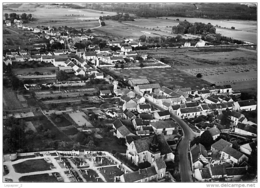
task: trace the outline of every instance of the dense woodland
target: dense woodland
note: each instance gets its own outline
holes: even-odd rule
[[[230,19],[251,20],[257,20],[257,8],[244,5],[237,3],[195,3],[197,4],[191,3],[176,3],[172,4],[168,3],[124,3],[107,3],[103,4],[95,3],[90,3],[86,5],[86,8],[89,8],[97,10],[106,11],[124,12],[125,13],[134,14],[139,17],[160,17],[167,16],[190,17],[204,18],[219,19]]]

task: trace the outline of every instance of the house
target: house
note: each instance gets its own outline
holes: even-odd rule
[[[209,182],[212,178],[210,171],[210,169],[206,167],[206,168],[199,169],[195,169],[194,174],[194,178],[198,180],[199,181],[205,182]]]
[[[219,100],[211,96],[210,96],[205,99],[203,100],[208,104],[213,104],[220,103]]]
[[[137,116],[140,116],[138,117],[144,120],[150,120],[148,121],[154,120],[153,115],[148,113],[141,113]]]
[[[113,129],[115,130],[114,134],[118,139],[123,138],[125,139],[127,136],[134,136],[134,134],[130,132],[128,128],[123,124],[121,120],[117,119],[113,124]]]
[[[252,99],[248,100],[238,101],[239,107],[240,105],[240,110],[251,111],[256,110],[256,108],[257,104],[255,100]]]
[[[129,91],[126,95],[130,98],[132,99],[135,98],[136,95],[134,91]]]
[[[155,119],[161,120],[170,119],[170,114],[169,110],[164,110],[166,111],[161,111],[157,112],[157,110],[154,114]]]
[[[140,118],[136,118],[132,120],[132,122],[134,126],[135,130],[143,130],[145,126],[146,127],[150,126],[150,120],[144,120]]]
[[[192,146],[190,150],[191,150],[192,166],[193,169],[198,169],[196,168],[202,169],[204,165],[204,164],[208,164],[209,163],[208,159],[204,158],[207,157],[208,157],[207,151],[203,145],[199,143],[200,144],[196,144]]]
[[[23,50],[19,50],[19,54],[23,56],[23,55],[27,55],[28,54],[27,51],[22,49]]]
[[[211,137],[212,135],[213,140],[216,140],[220,135],[220,131],[217,127],[213,127],[206,130],[210,133]]]
[[[68,64],[67,64],[69,60],[68,61],[68,56],[66,55],[62,55],[64,56],[54,56],[54,61],[52,62],[55,67],[64,66],[68,66]]]
[[[162,178],[165,177],[166,173],[166,165],[163,159],[161,158],[159,158],[155,160],[153,164],[153,166],[154,166],[158,176],[158,178]]]
[[[202,40],[201,40],[197,42],[195,46],[196,47],[204,47],[205,46],[207,42]]]
[[[126,110],[124,112],[124,116],[127,120],[128,119],[132,120],[136,118],[136,115],[130,111]]]
[[[63,55],[67,53],[62,49],[57,49],[52,53],[56,56]]]
[[[211,95],[210,90],[205,90],[207,89],[198,91],[198,95],[204,99],[205,98],[209,97]]]
[[[199,107],[192,107],[188,108],[181,108],[177,110],[177,115],[183,119],[184,118],[195,118],[193,117],[198,116],[202,114],[202,109]]]
[[[210,165],[210,167],[211,175],[212,179],[216,179],[223,178],[226,176],[226,172],[225,167],[223,164],[216,164],[214,165]]]
[[[140,138],[132,141],[127,147],[126,156],[127,158],[137,165],[146,161],[152,164],[155,160],[161,158],[165,161],[173,161],[174,159],[174,155],[171,150],[163,135],[152,135],[152,136]]]
[[[137,111],[137,104],[135,100],[131,99],[130,99],[124,103],[122,109],[123,107],[123,111],[127,109],[127,110],[132,111]]]
[[[167,120],[169,121],[159,121],[151,122],[150,124],[156,134],[169,135],[173,135],[177,133],[178,124],[173,121]]]
[[[149,104],[138,104],[137,107],[137,111],[140,113],[146,113],[151,111],[151,105]]]
[[[132,51],[132,47],[130,46],[122,46],[121,49],[121,51],[126,52],[131,52]]]
[[[229,160],[236,164],[240,163],[244,161],[248,161],[248,157],[244,154],[235,149],[231,148],[233,147],[227,146],[220,152],[221,154],[221,160],[225,160],[229,161]]]
[[[147,78],[140,79],[136,79],[130,78],[128,81],[128,82],[131,86],[135,86],[139,85],[148,84],[150,83],[149,80],[145,79]]]
[[[85,52],[83,56],[84,59],[86,60],[90,60],[93,59],[91,60],[97,59],[97,53],[95,52]]]
[[[252,148],[250,144],[248,143],[245,144],[240,146],[240,151],[245,154],[250,155],[251,155],[252,151]]]
[[[95,73],[95,78],[98,79],[104,79],[104,74],[102,73]]]
[[[234,133],[245,136],[251,136],[256,137],[257,135],[257,127],[253,125],[238,123],[234,130]]]
[[[80,75],[85,76],[86,73],[85,72],[82,68],[78,68],[80,69],[76,70],[75,75]]]
[[[229,142],[223,139],[221,139],[219,140],[213,144],[212,143],[211,150],[213,153],[219,153],[226,147],[232,147],[232,143]]]
[[[103,97],[108,96],[112,96],[112,94],[110,90],[100,90],[100,96]]]
[[[230,167],[232,168],[228,168],[224,169],[226,170],[226,176],[225,181],[237,181],[235,182],[241,181],[241,179],[247,172],[247,167]]]
[[[183,46],[184,47],[191,47],[191,43],[189,42],[185,42]]]
[[[153,90],[158,89],[160,89],[160,85],[157,83],[153,84],[148,84],[138,85],[136,88],[137,90],[143,93],[145,92],[150,93],[154,92],[153,91]]]
[[[120,48],[121,47],[121,43],[123,42],[119,41],[111,41],[113,42],[109,42],[109,46],[116,46]]]
[[[230,116],[231,122],[232,120],[234,124],[237,125],[239,120],[241,116],[241,113],[234,111],[232,111]]]
[[[38,28],[34,28],[33,33],[40,33],[42,31]]]

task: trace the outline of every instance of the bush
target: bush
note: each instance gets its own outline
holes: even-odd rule
[[[202,78],[202,74],[200,73],[199,73],[195,76],[198,78]]]

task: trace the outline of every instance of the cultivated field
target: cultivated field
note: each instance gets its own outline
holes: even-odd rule
[[[40,182],[44,183],[49,182],[58,182],[57,178],[55,176],[51,175],[51,176],[48,174],[38,174],[36,175],[22,176],[19,180],[19,182]]]
[[[163,69],[147,69],[127,70],[120,70],[119,73],[120,73],[127,77],[137,78],[140,77],[146,77],[149,81],[154,83],[158,83],[162,86],[166,86],[170,88],[175,88],[179,86],[182,87],[200,88],[204,86],[208,86],[209,82],[206,81],[192,76],[182,72],[174,68],[165,68]]]
[[[7,89],[3,89],[3,98],[4,110],[13,110],[21,108],[23,108],[22,104],[21,104],[17,98],[16,93],[15,95],[14,91]]]
[[[27,160],[23,162],[16,164],[13,165],[14,168],[16,172],[21,173],[26,173],[39,171],[43,171],[50,170],[50,165],[43,159],[39,159],[35,160]]]
[[[236,66],[224,66],[220,67],[204,68],[184,69],[183,71],[191,75],[195,76],[199,73],[203,74],[202,75],[202,79],[203,79],[211,83],[217,84],[217,85],[234,83],[235,82],[247,81],[256,80],[257,78],[257,66],[255,65],[238,65]]]
[[[139,27],[138,27],[131,25],[124,24],[124,22],[120,23],[117,21],[107,20],[105,21],[106,25],[106,26],[100,28],[94,29],[99,33],[104,34],[118,38],[120,37],[123,38],[138,38],[142,35],[153,36],[173,36],[170,34],[165,32],[152,30],[150,29],[146,29]],[[134,25],[134,22],[133,23]]]

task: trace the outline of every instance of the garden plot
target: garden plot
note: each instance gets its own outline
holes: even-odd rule
[[[80,126],[93,127],[91,123],[87,120],[87,117],[85,113],[83,112],[72,112],[74,113],[70,113],[68,114],[78,126]]]

